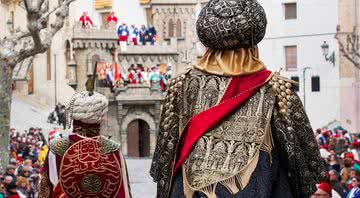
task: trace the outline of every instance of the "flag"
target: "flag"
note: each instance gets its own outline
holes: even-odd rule
[[[121,81],[122,79],[121,74],[119,69],[119,65],[118,64],[114,64],[115,69],[114,70],[114,87],[120,87],[121,85]]]
[[[109,65],[107,65],[106,70],[106,77],[108,82],[113,82],[114,80],[114,78],[113,71]]]

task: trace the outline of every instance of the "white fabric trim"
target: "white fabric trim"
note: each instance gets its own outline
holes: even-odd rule
[[[121,162],[122,170],[122,174],[124,186],[125,194],[125,198],[131,198],[130,191],[130,187],[128,179],[128,174],[126,164],[126,162],[123,155],[122,154],[120,150],[119,149],[119,153]]]
[[[50,151],[48,156],[49,168],[49,179],[51,182],[53,186],[53,188],[55,188],[59,182],[58,177],[57,166],[56,162],[56,158],[55,154],[51,151]]]

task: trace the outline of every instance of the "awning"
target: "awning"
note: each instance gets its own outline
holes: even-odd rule
[[[112,0],[95,0],[95,9],[99,9],[110,8],[112,7]]]

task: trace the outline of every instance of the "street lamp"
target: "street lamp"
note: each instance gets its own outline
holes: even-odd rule
[[[71,86],[75,91],[77,87],[77,64],[73,58],[67,65],[69,69],[68,72],[69,70],[69,84],[68,82],[69,86]]]
[[[325,40],[324,42],[321,46],[323,53],[324,56],[326,61],[331,62],[335,67],[335,52],[332,52],[330,56],[329,55],[329,46]]]
[[[7,26],[10,33],[13,33],[14,31],[14,23],[10,18],[6,23]]]

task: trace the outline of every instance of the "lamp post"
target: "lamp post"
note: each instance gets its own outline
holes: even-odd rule
[[[71,59],[67,65],[69,69],[69,81],[68,85],[72,87],[75,91],[77,87],[77,64],[74,59]]]
[[[323,53],[324,56],[326,61],[331,62],[335,67],[335,52],[332,52],[330,56],[329,55],[329,46],[325,40],[324,42],[321,46]]]
[[[305,88],[306,84],[306,72],[307,70],[311,70],[311,67],[305,67],[302,69],[303,75],[303,90],[304,98],[303,96],[304,102],[303,100],[304,104],[304,108],[306,111],[306,86]]]
[[[14,23],[10,18],[6,23],[8,29],[11,35],[14,31]]]

